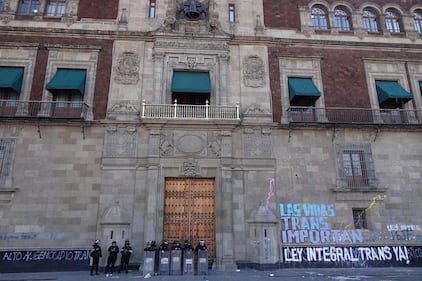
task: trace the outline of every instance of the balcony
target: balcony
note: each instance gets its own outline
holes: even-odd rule
[[[0,118],[29,118],[60,119],[74,119],[85,120],[88,112],[88,106],[82,102],[74,102],[54,101],[50,102],[40,101],[29,101],[7,100],[0,100]]]
[[[173,119],[206,120],[240,120],[240,110],[239,105],[232,106],[228,106],[210,105],[207,103],[204,105],[198,105],[176,104],[178,103],[170,104],[148,104],[142,103],[141,119]]]
[[[303,107],[290,107],[287,111],[289,123],[316,123],[339,124],[372,124],[379,125],[377,124],[394,125],[422,125],[422,110],[383,109],[378,110],[355,108],[325,108]]]

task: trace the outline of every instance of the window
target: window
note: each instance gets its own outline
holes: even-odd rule
[[[321,7],[317,6],[312,8],[312,16],[311,14],[313,26],[315,30],[328,30],[328,21],[327,12]]]
[[[230,23],[234,23],[235,21],[235,5],[233,4],[229,4],[229,21]]]
[[[365,185],[365,181],[367,181],[365,163],[364,152],[357,150],[344,150],[343,153],[343,176],[347,177],[348,185],[352,187],[355,186],[360,186]]]
[[[414,12],[414,17],[415,29],[417,33],[422,34],[422,10],[418,10]]]
[[[156,0],[150,0],[149,3],[149,18],[155,18],[156,10]]]
[[[68,108],[66,107],[73,108],[79,108],[81,107],[82,97],[79,93],[60,93],[54,95],[53,98],[54,101],[57,101],[56,106],[56,108]]]
[[[66,6],[65,0],[51,0],[49,1],[48,1],[45,15],[49,17],[62,17],[65,11],[65,4]]]
[[[378,21],[376,13],[372,11],[369,9],[365,9],[363,12],[363,23],[366,30],[370,33],[375,33],[379,32]]]
[[[2,0],[0,0],[0,11],[3,11],[4,7],[4,1]]]
[[[12,152],[14,144],[14,140],[10,139],[0,139],[0,186],[3,187],[6,185],[6,181],[7,179],[10,175],[9,174],[12,158]]]
[[[400,19],[397,13],[394,11],[390,9],[386,11],[385,19],[387,30],[391,33],[399,33],[401,32],[400,23]]]
[[[338,8],[336,8],[334,14],[335,23],[335,27],[340,31],[350,31],[350,25],[349,16],[347,12],[342,9]]]
[[[16,107],[17,105],[17,100],[19,100],[19,96],[18,93],[15,92],[10,90],[0,88],[0,107]]]
[[[339,183],[340,187],[347,188],[374,187],[375,183],[375,174],[370,144],[337,144],[337,154],[339,165]]]
[[[366,210],[364,209],[352,209],[353,216],[353,220],[354,228],[357,229],[367,229]]]
[[[28,16],[32,16],[38,14],[40,5],[40,1],[38,0],[21,0],[19,6],[18,15]]]

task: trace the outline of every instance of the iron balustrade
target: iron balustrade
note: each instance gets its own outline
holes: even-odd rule
[[[240,112],[239,105],[231,106],[209,105],[208,103],[204,105],[199,105],[177,104],[178,103],[170,104],[147,104],[143,101],[142,106],[141,118],[152,118],[175,119],[202,119],[206,120],[210,119],[217,120],[215,119],[224,120],[240,120]]]
[[[290,123],[332,123],[355,124],[404,124],[422,124],[422,110],[389,109],[381,109],[377,110],[373,109],[353,108],[326,108],[304,107],[292,106],[287,110],[288,118]]]
[[[46,118],[69,119],[80,119],[85,120],[87,115],[88,109],[88,105],[82,102],[76,102],[54,101],[46,102],[48,101],[32,101],[10,100],[0,100],[0,117],[4,117],[13,118],[17,117],[26,118]]]

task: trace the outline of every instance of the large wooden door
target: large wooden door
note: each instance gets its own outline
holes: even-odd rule
[[[166,178],[165,184],[164,215],[164,222],[163,239],[167,239],[170,243],[175,240],[179,240],[182,245],[185,240],[191,241],[194,248],[201,239],[205,241],[209,251],[209,262],[213,261],[215,257],[215,179],[173,178]]]

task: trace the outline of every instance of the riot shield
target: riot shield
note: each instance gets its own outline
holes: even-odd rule
[[[171,275],[181,275],[181,258],[182,251],[180,250],[172,250],[171,253]]]
[[[143,274],[144,276],[148,274],[149,274],[152,276],[153,276],[155,272],[154,268],[155,262],[155,251],[144,251],[144,257],[143,270]]]
[[[170,251],[160,251],[159,254],[159,274],[162,275],[169,275],[170,271]]]
[[[183,253],[183,275],[194,275],[194,251],[192,250],[185,250]]]
[[[198,250],[198,259],[197,263],[198,265],[197,274],[200,275],[204,275],[208,274],[208,251],[206,250]]]

